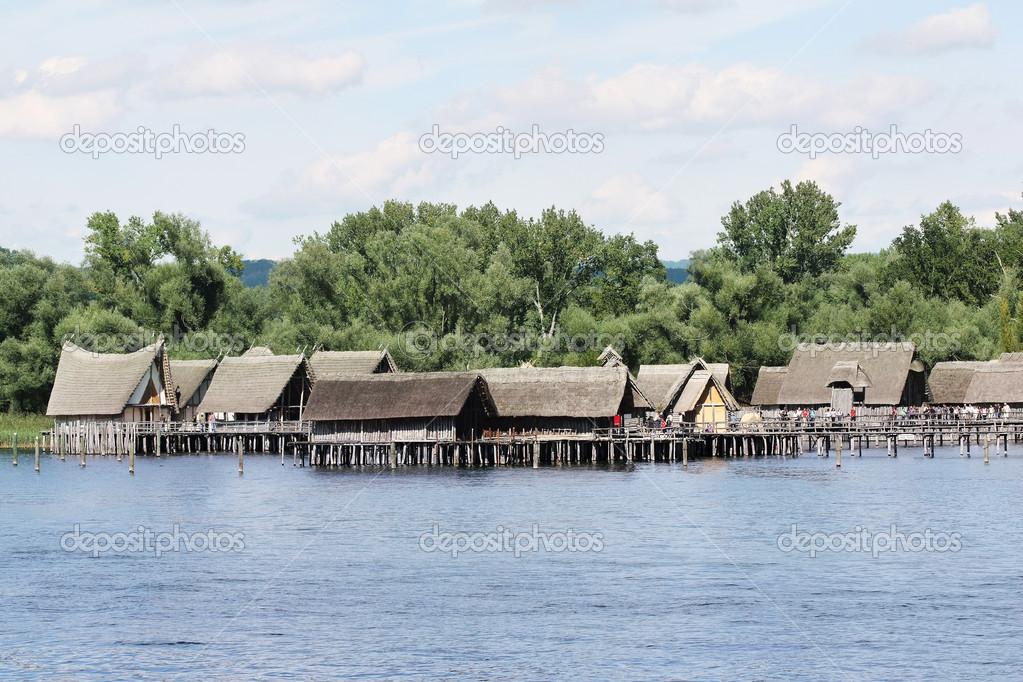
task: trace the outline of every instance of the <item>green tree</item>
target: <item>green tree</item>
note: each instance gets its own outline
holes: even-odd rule
[[[850,225],[842,226],[838,214],[840,204],[811,181],[803,181],[794,186],[785,179],[778,194],[772,187],[753,196],[743,204],[735,201],[727,215],[722,218],[723,232],[718,233],[718,244],[725,256],[738,264],[742,272],[751,272],[758,267],[766,265],[777,271],[785,283],[791,283],[805,276],[816,277],[835,268],[855,238],[856,228]]]
[[[889,276],[893,279],[903,279],[920,288],[925,295],[956,299],[972,305],[983,306],[998,286],[999,268],[993,231],[977,229],[973,218],[965,218],[957,207],[946,201],[930,214],[921,216],[919,227],[909,225],[904,228],[902,234],[893,241],[893,249],[898,257],[892,261]]]

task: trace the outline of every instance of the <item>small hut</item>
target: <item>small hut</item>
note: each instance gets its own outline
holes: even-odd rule
[[[639,416],[653,407],[625,366],[537,368],[533,367],[484,369],[480,371],[488,386],[497,408],[497,418],[489,421],[490,429],[505,432],[588,433],[594,429],[612,427],[615,416],[625,418]]]
[[[780,405],[779,396],[787,376],[788,366],[762,366],[758,373],[758,377],[751,400],[751,405],[762,406],[773,406]]]
[[[203,360],[170,360],[171,374],[174,382],[173,386],[178,410],[176,417],[177,421],[192,421],[197,414],[197,409],[210,385],[217,362],[213,358]]]
[[[102,420],[155,422],[170,418],[177,409],[174,391],[166,388],[173,385],[170,365],[163,341],[131,353],[119,354],[93,353],[69,342],[63,346],[46,414],[59,421],[98,421]]]
[[[662,416],[677,414],[683,421],[702,423],[724,422],[728,420],[728,412],[739,407],[730,390],[729,367],[727,363],[707,363],[698,358],[689,363],[670,365],[642,365],[637,376],[637,380],[645,396],[649,398],[658,414]]]
[[[338,443],[449,442],[480,437],[486,419],[496,417],[496,407],[483,378],[476,372],[435,372],[431,373],[395,373],[367,374],[355,376],[330,375],[316,380],[304,417],[313,422],[312,441]]]
[[[975,369],[965,394],[965,403],[984,406],[1008,404],[1012,408],[1023,407],[1023,362],[1007,361],[996,361],[989,363],[983,363]]]
[[[766,372],[761,374],[778,383],[777,391],[767,389],[754,395],[753,404],[764,407],[807,407],[830,406],[847,412],[854,405],[882,407],[921,405],[927,395],[923,364],[914,343],[826,343],[822,344],[800,344],[795,350],[785,373]],[[776,402],[762,402],[773,398]]]
[[[217,367],[211,383],[197,409],[200,414],[214,413],[222,420],[235,421],[300,421],[312,387],[313,373],[304,354],[290,355],[273,355],[266,348],[257,353],[248,351],[241,356],[224,358]]]
[[[314,376],[318,378],[329,374],[348,375],[355,375],[385,373],[394,373],[398,371],[395,363],[388,351],[384,349],[379,351],[325,351],[321,350],[314,353],[309,360]]]
[[[936,363],[932,369],[928,381],[928,387],[929,403],[936,405],[965,405],[967,401],[967,393],[976,371],[981,368],[994,364],[981,361],[948,361]]]

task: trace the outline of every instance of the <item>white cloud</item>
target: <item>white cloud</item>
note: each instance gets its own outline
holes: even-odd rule
[[[71,132],[75,124],[79,124],[86,132],[93,132],[108,124],[122,112],[118,92],[107,90],[83,95],[49,97],[36,91],[31,91],[0,99],[0,137],[13,138],[51,138],[55,140],[65,133]]]
[[[571,80],[558,67],[548,67],[513,85],[458,96],[438,111],[440,119],[462,126],[493,119],[496,111],[501,122],[522,125],[535,122],[538,112],[543,112],[543,119],[579,129],[655,131],[676,130],[712,130],[727,124],[734,127],[760,124],[813,123],[844,127],[876,124],[889,120],[892,115],[920,103],[933,92],[934,86],[914,78],[865,72],[843,83],[824,83],[769,67],[742,62],[717,70],[693,62],[679,67],[648,63],[637,64],[617,75],[602,79],[592,75],[584,80]]]
[[[990,47],[995,43],[998,33],[986,3],[977,3],[965,8],[952,8],[948,13],[929,16],[899,35],[886,30],[877,33],[863,41],[862,47],[870,51],[927,54],[962,48],[977,48]]]
[[[822,189],[836,198],[848,196],[854,188],[873,176],[873,168],[879,163],[868,155],[855,156],[851,154],[840,156],[820,156],[814,159],[807,159],[796,172],[793,178],[794,183],[809,180],[814,182]]]
[[[622,172],[614,175],[594,189],[588,198],[580,205],[580,213],[590,220],[600,223],[633,224],[663,223],[675,220],[679,217],[678,207],[674,204],[667,194],[659,192],[649,185],[639,173],[629,172]]]
[[[333,55],[317,57],[308,57],[291,50],[275,47],[241,47],[223,51],[208,51],[176,66],[167,75],[160,87],[165,94],[177,96],[226,95],[264,90],[269,92],[282,91],[306,95],[324,95],[350,87],[361,81],[366,65],[364,57],[358,52],[350,49]]]
[[[419,189],[433,185],[436,180],[436,160],[418,149],[418,136],[405,130],[380,142],[375,149],[349,156],[337,155],[319,158],[305,165],[297,172],[285,176],[279,184],[268,193],[245,204],[244,208],[256,213],[299,215],[336,207],[339,203],[354,200],[363,205],[378,204],[391,197],[405,197]]]
[[[735,0],[660,0],[658,5],[662,8],[683,13],[694,14],[703,13],[736,6]]]

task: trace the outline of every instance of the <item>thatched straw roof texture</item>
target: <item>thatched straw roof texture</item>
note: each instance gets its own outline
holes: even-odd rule
[[[686,364],[656,365],[641,365],[636,379],[644,394],[653,404],[658,412],[662,413],[670,409],[680,412],[688,412],[692,407],[683,408],[680,404],[692,400],[694,405],[710,380],[714,383],[729,409],[735,409],[737,404],[728,387],[729,365],[725,363],[705,363],[702,359],[698,358]],[[692,389],[688,387],[697,373],[701,373]],[[680,396],[686,396],[685,402]],[[691,395],[696,390],[695,397]]]
[[[642,410],[652,407],[624,366],[602,367],[506,368],[480,370],[488,385],[500,417],[552,417],[603,418],[615,415],[630,390],[629,401]]]
[[[965,403],[989,404],[1002,403],[1023,403],[1023,363],[1005,362],[993,362],[984,364],[975,369],[965,396]]]
[[[326,351],[320,350],[313,354],[309,360],[314,374],[317,378],[330,374],[353,375],[392,372],[398,372],[393,359],[387,350],[377,351]]]
[[[778,367],[762,366],[758,373],[758,377],[751,400],[751,405],[779,405],[779,395],[788,373],[788,366]]]
[[[936,404],[965,404],[967,392],[976,370],[993,363],[977,361],[950,361],[936,363],[932,369],[928,381],[928,385],[930,393],[930,402]]]
[[[189,401],[209,374],[216,368],[216,360],[210,359],[203,360],[170,360],[171,375],[174,383],[170,388],[179,392],[180,401],[183,405]]]
[[[850,361],[837,361],[834,365],[828,377],[827,385],[833,387],[837,384],[848,384],[853,388],[860,389],[869,387],[872,385],[869,378],[866,373],[857,361],[852,360]]]
[[[478,372],[433,372],[429,373],[391,373],[350,376],[330,375],[317,380],[304,413],[304,418],[316,421],[331,421],[447,417],[458,416],[473,393],[477,391],[487,414],[496,415],[496,408],[484,381]]]
[[[245,356],[224,358],[217,368],[210,386],[198,408],[198,412],[257,414],[265,412],[276,402],[292,377],[299,371],[311,379],[311,372],[304,354],[293,355]]]
[[[721,396],[726,408],[730,410],[737,409],[738,404],[730,392],[718,378],[716,374],[709,370],[695,370],[687,380],[681,394],[672,409],[679,413],[686,413],[695,409],[701,397],[708,386],[713,385]]]
[[[164,345],[160,342],[132,353],[120,354],[93,353],[70,343],[65,344],[62,349],[54,384],[46,412],[47,416],[113,416],[122,414],[136,388],[154,361],[159,362],[162,380],[166,383],[169,372]],[[168,404],[175,406],[172,387],[167,393]]]
[[[865,390],[864,405],[896,405],[900,404],[910,371],[922,371],[922,364],[916,359],[916,346],[911,343],[842,343],[838,344],[800,344],[795,350],[784,382],[779,392],[777,404],[792,405],[807,405],[830,404],[833,390],[828,384],[837,362],[856,362],[870,380],[872,385]]]

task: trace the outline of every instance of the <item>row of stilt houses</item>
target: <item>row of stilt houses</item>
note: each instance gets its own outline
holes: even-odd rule
[[[685,459],[689,455],[746,452],[796,453],[808,444],[792,432],[790,410],[829,407],[832,415],[858,414],[860,431],[867,428],[865,419],[924,404],[995,403],[1023,407],[1023,358],[1008,355],[989,363],[938,363],[929,381],[913,344],[804,344],[795,349],[788,367],[761,367],[751,406],[741,406],[732,393],[729,365],[696,359],[681,364],[641,365],[635,377],[612,347],[603,351],[599,366],[540,368],[529,366],[456,372],[401,373],[388,351],[318,351],[311,354],[276,355],[266,348],[251,348],[240,356],[211,360],[170,360],[162,342],[130,354],[96,354],[68,343],[63,349],[47,413],[55,420],[49,447],[69,454],[138,452],[145,454],[237,450],[291,454],[295,462],[318,464],[467,464],[550,463],[641,458]],[[891,421],[878,423],[878,432],[893,438]]]

